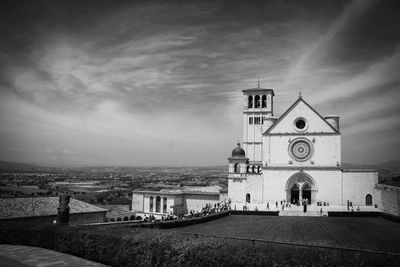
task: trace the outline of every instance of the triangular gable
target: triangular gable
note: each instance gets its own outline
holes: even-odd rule
[[[317,132],[330,133],[338,133],[338,131],[334,128],[313,108],[302,98],[298,98],[281,116],[264,134],[292,133],[313,133]],[[299,132],[294,129],[293,124],[297,117],[302,117],[306,119],[308,124],[307,129],[303,132]]]

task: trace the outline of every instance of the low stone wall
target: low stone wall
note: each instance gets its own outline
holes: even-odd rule
[[[272,216],[279,216],[279,211],[250,211],[236,210],[232,210],[231,209],[230,214],[235,215],[255,215]]]
[[[387,185],[379,184],[375,187],[381,192],[381,207],[380,207],[383,211],[383,212],[396,216],[400,216],[400,188],[398,187],[391,186]]]
[[[105,220],[105,215],[106,211],[102,211],[98,212],[82,213],[77,213],[69,214],[69,224],[74,225],[84,224],[97,223],[103,223]],[[55,218],[56,219],[57,219],[57,215],[51,215],[47,216],[40,216],[20,218],[16,218],[4,219],[0,220],[1,221],[8,222],[36,224],[52,224]]]
[[[366,212],[359,211],[359,212],[341,211],[328,211],[328,216],[331,217],[379,217],[381,216],[381,212],[368,211]]]

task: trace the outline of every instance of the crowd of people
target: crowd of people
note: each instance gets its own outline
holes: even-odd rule
[[[227,200],[212,204],[213,203],[208,203],[200,210],[199,211],[191,210],[185,215],[181,214],[177,216],[171,213],[165,214],[167,215],[162,215],[161,219],[156,219],[154,215],[153,214],[147,215],[146,214],[143,220],[144,222],[165,221],[184,219],[189,219],[194,217],[198,217],[213,214],[222,211],[229,210],[231,207],[231,201],[232,200],[228,199]]]

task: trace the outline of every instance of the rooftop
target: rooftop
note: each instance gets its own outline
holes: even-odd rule
[[[12,198],[0,199],[0,219],[19,218],[27,217],[48,216],[58,215],[59,197],[40,197],[38,198]],[[71,198],[69,204],[70,210],[70,214],[84,213],[99,212],[106,212],[107,209],[102,208]]]

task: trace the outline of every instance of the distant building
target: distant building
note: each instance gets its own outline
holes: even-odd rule
[[[35,223],[52,223],[57,218],[59,203],[59,197],[39,197],[37,198],[10,198],[0,199],[0,221]],[[105,221],[105,215],[108,210],[71,198],[69,205],[70,209],[69,219],[69,223],[72,224],[99,223]]]
[[[187,186],[174,189],[163,189],[159,191],[145,191],[139,190],[133,191],[132,198],[132,211],[135,211],[139,214],[160,216],[168,214],[181,215],[187,214],[191,211],[199,211],[208,204],[213,205],[225,200],[226,196],[226,190],[218,186],[201,187],[193,186]]]
[[[332,115],[323,117],[300,96],[279,118],[274,117],[273,103],[274,91],[270,89],[255,88],[243,90],[244,98],[244,108],[243,112],[244,132],[243,149],[239,145],[233,151],[229,161],[228,190],[232,203],[248,203],[261,204],[283,200],[292,203],[301,203],[306,200],[311,205],[325,202],[331,205],[347,205],[347,200],[354,205],[370,206],[380,203],[380,192],[374,189],[378,182],[378,174],[376,170],[358,170],[342,168],[341,157],[341,136],[338,116]]]

